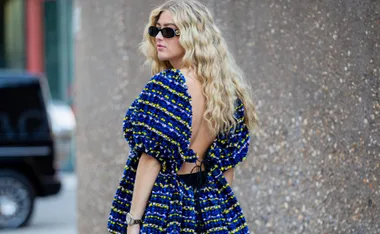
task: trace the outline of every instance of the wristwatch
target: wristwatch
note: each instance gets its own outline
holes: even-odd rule
[[[140,219],[138,220],[133,218],[132,214],[131,213],[127,213],[126,218],[127,225],[131,225],[140,224],[142,223],[142,220]]]

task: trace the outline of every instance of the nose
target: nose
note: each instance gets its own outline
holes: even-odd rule
[[[161,31],[156,35],[156,39],[163,40],[162,32]]]

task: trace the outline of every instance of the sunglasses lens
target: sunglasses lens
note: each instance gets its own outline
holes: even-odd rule
[[[161,30],[161,32],[163,37],[167,38],[171,38],[175,36],[176,34],[175,30],[171,28],[164,28],[160,29],[154,26],[150,26],[148,30],[149,35],[153,37],[156,37]]]
[[[162,36],[166,38],[171,38],[175,36],[175,31],[171,28],[164,28],[160,31],[162,32]]]
[[[154,26],[150,26],[148,30],[149,35],[153,37],[156,37],[159,32],[159,29],[158,28]]]

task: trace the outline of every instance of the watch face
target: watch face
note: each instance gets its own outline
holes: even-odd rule
[[[127,224],[130,224],[132,220],[131,219],[131,215],[128,213],[126,217]]]

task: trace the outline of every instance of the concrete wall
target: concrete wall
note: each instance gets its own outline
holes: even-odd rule
[[[261,133],[252,140],[249,159],[238,168],[234,189],[244,210],[252,232],[259,233],[380,233],[380,20],[380,0],[318,0],[300,1],[251,0],[231,1],[210,0],[204,2],[210,7],[232,50],[251,83],[261,123]],[[78,134],[77,171],[79,178],[78,190],[79,233],[105,233],[110,205],[128,154],[128,147],[122,136],[121,121],[127,108],[149,78],[149,70],[142,67],[144,59],[136,50],[142,36],[142,31],[152,7],[164,1],[146,0],[142,1],[132,0],[77,0],[75,4],[80,13],[80,22],[76,36],[76,76],[75,99],[78,121]]]

